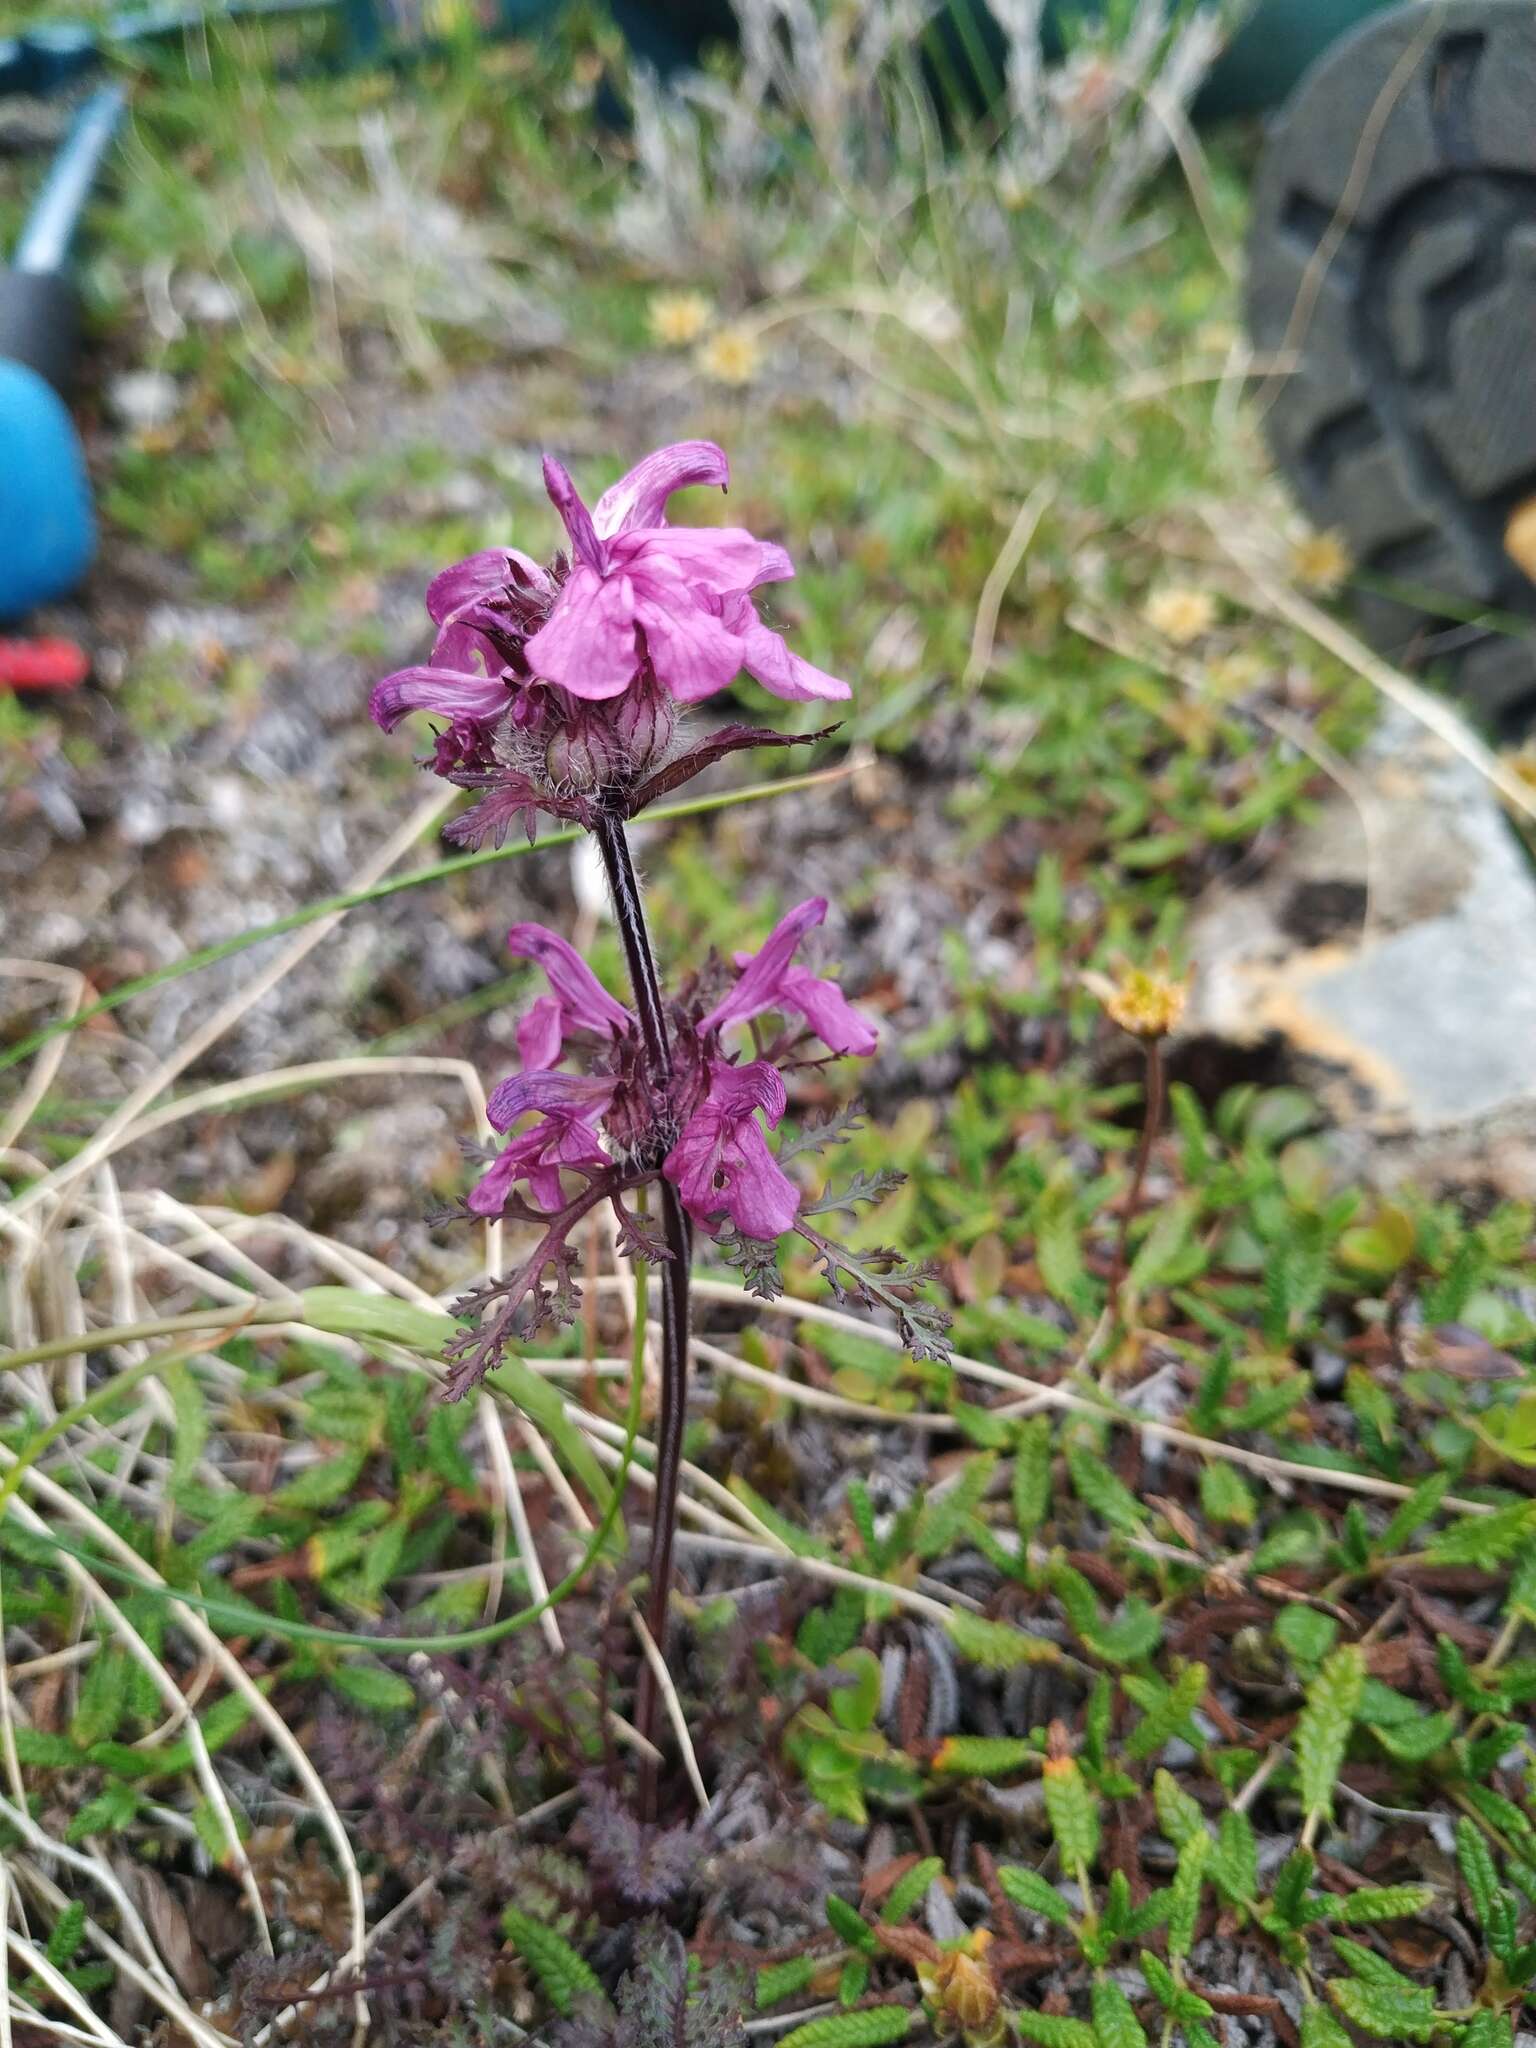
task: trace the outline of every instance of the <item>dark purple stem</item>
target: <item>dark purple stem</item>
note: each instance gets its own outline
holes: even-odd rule
[[[1143,1127],[1135,1159],[1131,1184],[1123,1206],[1111,1287],[1118,1288],[1125,1278],[1129,1265],[1129,1243],[1131,1231],[1140,1209],[1144,1183],[1154,1144],[1163,1123],[1166,1099],[1165,1073],[1160,1040],[1154,1037],[1143,1040],[1145,1060],[1145,1082]]]
[[[670,1256],[662,1265],[662,1382],[656,1446],[655,1489],[648,1568],[649,1590],[645,1620],[664,1663],[666,1658],[675,1530],[678,1510],[689,1353],[689,1299],[692,1240],[691,1223],[671,1182],[658,1176],[663,1234]],[[654,1081],[663,1085],[671,1075],[671,1056],[659,981],[635,872],[622,820],[601,813],[593,829],[613,899],[647,1061]],[[636,1696],[635,1724],[643,1738],[655,1743],[660,1694],[649,1661],[642,1658]],[[658,1783],[655,1764],[642,1755],[639,1784],[640,1818],[648,1822],[657,1818]]]

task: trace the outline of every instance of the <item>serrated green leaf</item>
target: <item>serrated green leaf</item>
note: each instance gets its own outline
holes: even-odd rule
[[[602,1986],[583,1958],[560,1933],[511,1905],[502,1913],[502,1928],[538,1982],[550,2004],[562,2017],[568,2016],[579,1998],[592,1996],[607,2005]]]
[[[1069,1162],[1060,1160],[1036,1202],[1032,1219],[1035,1233],[1035,1258],[1044,1286],[1055,1299],[1078,1314],[1089,1308],[1092,1294],[1081,1251],[1076,1182]]]
[[[1206,1867],[1212,1844],[1203,1828],[1198,1832],[1189,1836],[1180,1848],[1176,1873],[1172,1884],[1167,1939],[1170,1957],[1186,1957],[1192,1947]]]
[[[1020,1424],[1014,1455],[1012,1478],[1012,1500],[1015,1522],[1021,1539],[1027,1543],[1045,1522],[1050,1508],[1053,1441],[1051,1419],[1041,1414]]]
[[[1006,1670],[1029,1664],[1057,1664],[1062,1660],[1059,1646],[1045,1639],[1031,1636],[1008,1624],[993,1621],[963,1609],[952,1609],[947,1618],[948,1633],[962,1655],[987,1669]]]
[[[885,2048],[885,2044],[903,2040],[910,2029],[914,2014],[910,2008],[899,2006],[883,2006],[811,2020],[782,2037],[778,2048]]]
[[[1008,1899],[1020,1909],[1039,1915],[1056,1925],[1065,1928],[1072,1926],[1072,1915],[1067,1903],[1055,1886],[1037,1872],[1025,1866],[1015,1865],[999,1865],[997,1871],[998,1882]]]
[[[1204,1831],[1204,1814],[1197,1801],[1180,1786],[1170,1771],[1160,1767],[1155,1774],[1153,1784],[1153,1798],[1159,1824],[1165,1836],[1178,1848],[1194,1835]]]
[[[98,1795],[88,1801],[75,1812],[65,1831],[65,1841],[73,1846],[91,1836],[112,1834],[127,1828],[137,1816],[141,1803],[139,1794],[129,1785],[119,1780],[108,1780]]]
[[[1092,1865],[1097,1853],[1100,1835],[1099,1797],[1085,1779],[1074,1758],[1049,1759],[1044,1767],[1043,1789],[1046,1814],[1064,1867],[1073,1873]]]
[[[1375,1924],[1393,1919],[1415,1916],[1425,1911],[1435,1898],[1433,1887],[1422,1885],[1398,1885],[1389,1887],[1370,1887],[1340,1896],[1332,1901],[1332,1917],[1343,1924],[1356,1925]]]
[[[1094,2028],[1079,2020],[1036,2012],[1016,2010],[1010,2014],[1011,2023],[1022,2039],[1038,2048],[1099,2048]]]
[[[1139,1661],[1151,1654],[1161,1640],[1163,1631],[1161,1618],[1151,1606],[1133,1594],[1124,1602],[1120,1611],[1113,1620],[1095,1627],[1084,1636],[1085,1643],[1102,1661],[1118,1667]]]
[[[82,1749],[115,1736],[125,1714],[132,1669],[126,1652],[115,1642],[103,1642],[92,1661],[81,1686],[76,1709],[70,1724],[70,1739]]]
[[[1198,1662],[1185,1665],[1171,1685],[1157,1687],[1155,1693],[1147,1682],[1130,1677],[1122,1681],[1125,1689],[1144,1709],[1143,1716],[1126,1741],[1126,1755],[1133,1761],[1147,1761],[1176,1736],[1200,1742],[1198,1731],[1194,1729],[1190,1718],[1204,1697],[1208,1681],[1208,1669]]]
[[[1464,1816],[1457,1822],[1456,1837],[1457,1861],[1478,1923],[1486,1930],[1499,1886],[1497,1871],[1488,1845],[1481,1831],[1471,1819]]]
[[[1349,1737],[1361,1700],[1365,1677],[1364,1654],[1357,1645],[1343,1645],[1332,1653],[1308,1688],[1305,1705],[1297,1726],[1294,1744],[1301,1797],[1306,1813],[1331,1816],[1332,1796]]]
[[[986,1494],[998,1461],[996,1452],[984,1452],[967,1461],[959,1478],[942,1492],[924,1498],[913,1532],[911,1547],[913,1554],[926,1560],[943,1556],[956,1547]]]
[[[1325,2006],[1313,2003],[1304,2009],[1301,2024],[1301,2048],[1355,2048],[1352,2039],[1344,2027]]]
[[[1416,1764],[1426,1762],[1453,1740],[1457,1732],[1457,1724],[1449,1713],[1435,1712],[1413,1721],[1389,1727],[1375,1726],[1372,1731],[1376,1738],[1391,1755],[1401,1761]]]
[[[335,1688],[357,1704],[377,1713],[396,1713],[413,1709],[417,1704],[416,1692],[408,1679],[379,1665],[342,1660],[334,1666],[328,1676]]]
[[[1400,1503],[1374,1547],[1376,1554],[1384,1558],[1399,1556],[1419,1529],[1436,1515],[1451,1483],[1451,1473],[1441,1470],[1416,1485],[1407,1498]]]
[[[1068,1444],[1065,1454],[1074,1492],[1085,1507],[1110,1526],[1132,1534],[1144,1534],[1147,1514],[1135,1497],[1110,1469],[1101,1455],[1079,1444]]]
[[[1091,2000],[1094,2033],[1100,2048],[1148,2048],[1147,2037],[1126,1995],[1112,1979],[1100,1978],[1093,1984]]]
[[[756,1977],[754,1997],[756,2008],[761,2011],[805,1990],[812,1979],[825,1964],[826,1957],[809,1953],[760,1967]]]
[[[1027,1765],[1040,1763],[1039,1745],[1029,1739],[1017,1737],[951,1736],[941,1742],[933,1758],[933,1769],[943,1775],[967,1775],[992,1780],[1013,1774]]]
[[[943,1860],[935,1855],[920,1860],[903,1873],[892,1887],[881,1910],[880,1917],[883,1924],[899,1924],[908,1918],[926,1897],[931,1883],[943,1875],[944,1867]]]
[[[60,1971],[67,1968],[79,1947],[85,1932],[86,1910],[83,1902],[71,1900],[65,1905],[51,1931],[44,1951],[47,1961]]]
[[[166,1486],[172,1497],[179,1499],[183,1489],[193,1478],[207,1441],[209,1430],[208,1410],[201,1387],[185,1361],[179,1361],[164,1370],[161,1376],[171,1400],[174,1420],[171,1467]]]
[[[1251,1527],[1257,1515],[1257,1502],[1251,1487],[1233,1465],[1214,1458],[1202,1467],[1200,1478],[1201,1507],[1206,1516],[1216,1523],[1243,1528]]]
[[[1338,1634],[1338,1623],[1333,1617],[1303,1604],[1294,1604],[1282,1608],[1273,1625],[1274,1635],[1293,1660],[1306,1667],[1320,1662],[1334,1645]]]
[[[1246,1813],[1230,1808],[1221,1815],[1215,1849],[1210,1860],[1209,1869],[1214,1882],[1233,1903],[1247,1903],[1256,1897],[1258,1885],[1258,1859],[1255,1833]]]
[[[1431,1993],[1414,1987],[1406,1992],[1352,1978],[1331,1980],[1326,1987],[1330,1998],[1347,2020],[1373,2037],[1390,2043],[1409,2042],[1422,2043],[1430,2041],[1436,2024]]]
[[[1466,1516],[1439,1533],[1427,1546],[1426,1555],[1432,1563],[1467,1565],[1490,1569],[1511,1559],[1536,1535],[1536,1501],[1517,1503],[1481,1516]]]
[[[826,1917],[830,1927],[850,1946],[865,1953],[879,1953],[874,1935],[856,1908],[836,1895],[829,1893],[825,1902]]]

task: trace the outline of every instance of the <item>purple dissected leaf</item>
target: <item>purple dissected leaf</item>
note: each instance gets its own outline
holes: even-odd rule
[[[815,1249],[823,1273],[839,1305],[852,1300],[866,1307],[884,1309],[894,1317],[901,1340],[913,1358],[947,1361],[952,1350],[946,1335],[950,1320],[948,1313],[936,1304],[923,1300],[914,1290],[933,1277],[930,1269],[905,1260],[901,1254],[888,1246],[854,1250],[837,1244],[808,1225],[799,1217],[791,1228]]]
[[[815,1199],[802,1199],[801,1216],[847,1212],[858,1206],[879,1201],[903,1185],[907,1177],[902,1171],[891,1169],[881,1169],[872,1173],[856,1172],[845,1186],[839,1189],[829,1189]]]
[[[444,839],[467,850],[478,851],[488,847],[501,848],[516,825],[521,824],[531,845],[535,839],[539,801],[527,783],[509,782],[491,790],[471,809],[449,822],[444,831]]]
[[[599,1780],[593,1778],[584,1788],[584,1808],[572,1834],[589,1855],[595,1874],[614,1889],[630,1906],[662,1906],[682,1895],[708,1843],[707,1833],[689,1823],[665,1828],[640,1822],[617,1796]]]
[[[637,1259],[652,1263],[669,1261],[673,1256],[669,1247],[651,1226],[650,1219],[629,1210],[620,1197],[615,1195],[611,1203],[619,1223],[616,1251],[620,1259]]]
[[[715,1247],[727,1263],[741,1272],[746,1291],[767,1302],[778,1299],[782,1293],[782,1277],[778,1261],[777,1242],[745,1236],[733,1227],[721,1230],[715,1241]]]
[[[732,724],[719,729],[693,746],[644,781],[630,798],[627,815],[632,816],[663,795],[681,786],[709,766],[733,752],[764,746],[805,746],[830,737],[840,729],[833,725],[805,735],[788,735],[771,728]]]

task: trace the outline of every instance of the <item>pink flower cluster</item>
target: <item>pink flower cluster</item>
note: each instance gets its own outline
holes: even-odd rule
[[[562,1208],[561,1171],[649,1178],[658,1168],[674,1184],[694,1221],[713,1234],[726,1218],[743,1237],[770,1241],[794,1226],[800,1193],[771,1153],[757,1114],[776,1128],[787,1107],[780,1063],[793,1059],[808,1031],[833,1053],[867,1056],[876,1048],[876,1030],[849,1003],[836,983],[793,963],[803,935],[826,918],[827,902],[814,897],[785,915],[756,954],[737,955],[735,983],[710,1007],[677,1005],[673,1074],[659,1087],[638,1056],[636,1017],[606,992],[573,947],[540,924],[519,924],[507,934],[511,952],[541,965],[550,985],[517,1027],[523,1069],[497,1086],[487,1106],[491,1123],[504,1133],[530,1116],[470,1193],[469,1208],[479,1215],[498,1216],[520,1187],[547,1216]],[[780,1035],[765,1054],[739,1064],[724,1049],[724,1034],[770,1011],[797,1017],[801,1027]],[[592,1072],[581,1074],[556,1071],[572,1039],[590,1048]]]
[[[512,547],[483,550],[437,575],[427,590],[427,610],[438,630],[429,661],[388,675],[372,690],[370,715],[387,732],[414,710],[443,717],[432,764],[439,774],[491,793],[477,826],[459,837],[502,835],[512,814],[540,808],[588,823],[587,808],[596,801],[626,817],[660,791],[646,783],[671,756],[679,709],[718,693],[745,671],[778,697],[795,700],[848,698],[850,686],[799,657],[758,615],[754,593],[795,573],[785,549],[738,528],[669,526],[664,513],[669,496],[681,487],[728,484],[728,460],[714,443],[693,440],[654,451],[588,508],[562,464],[545,457],[545,486],[566,527],[571,547],[546,568]],[[670,788],[723,751],[717,743],[664,783]],[[755,731],[731,744],[762,744],[775,735]]]

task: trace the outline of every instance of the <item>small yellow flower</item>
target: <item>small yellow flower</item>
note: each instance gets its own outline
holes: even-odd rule
[[[1143,607],[1143,616],[1154,629],[1178,646],[1188,645],[1209,632],[1216,620],[1216,603],[1208,592],[1188,586],[1167,585],[1151,592]]]
[[[1504,535],[1504,546],[1507,554],[1528,577],[1536,581],[1536,497],[1527,497],[1513,509],[1507,522]]]
[[[727,326],[720,329],[703,342],[696,352],[695,360],[700,370],[722,383],[739,386],[750,384],[761,368],[762,352],[756,337],[744,328]]]
[[[714,312],[710,301],[699,292],[655,293],[648,302],[647,319],[652,338],[660,345],[672,347],[686,346],[696,341],[708,328]]]
[[[1290,558],[1290,569],[1293,579],[1304,589],[1326,595],[1335,592],[1349,575],[1353,564],[1342,538],[1336,531],[1326,530],[1308,535],[1293,546]]]
[[[1100,1001],[1111,1020],[1131,1035],[1145,1039],[1161,1039],[1173,1033],[1181,1022],[1188,999],[1188,980],[1172,976],[1166,954],[1160,951],[1150,968],[1133,967],[1123,961],[1117,961],[1113,978],[1090,971],[1081,976],[1083,984]]]
[[[1222,701],[1230,701],[1251,692],[1263,682],[1270,668],[1253,650],[1241,650],[1209,661],[1205,669],[1205,679],[1212,693]]]

